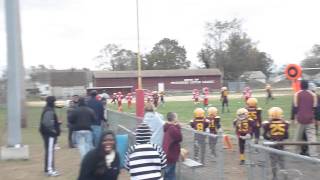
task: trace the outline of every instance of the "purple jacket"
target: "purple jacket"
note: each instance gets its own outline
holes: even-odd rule
[[[167,156],[167,163],[170,164],[176,163],[178,161],[180,154],[180,143],[182,140],[182,138],[181,129],[179,125],[177,125],[166,123],[164,126],[164,130],[163,149]]]
[[[312,91],[308,90],[301,90],[294,94],[294,105],[296,117],[297,121],[302,124],[310,124],[314,122],[314,111],[317,106],[317,96]]]

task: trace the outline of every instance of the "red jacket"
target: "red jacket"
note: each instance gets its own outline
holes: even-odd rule
[[[164,128],[163,151],[164,150],[167,156],[167,163],[170,164],[176,163],[178,161],[180,154],[180,142],[182,141],[182,137],[181,130],[180,126],[178,125],[167,123],[165,123]]]

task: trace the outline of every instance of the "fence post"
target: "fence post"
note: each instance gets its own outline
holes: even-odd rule
[[[246,150],[247,149],[246,153],[247,157],[247,162],[246,162],[248,174],[248,180],[254,180],[253,171],[254,162],[253,164],[252,154],[251,139],[246,139],[246,148],[247,146]]]
[[[218,163],[217,161],[218,167],[218,175],[220,180],[223,180],[224,178],[224,148],[223,137],[223,133],[222,131],[218,131],[217,140],[217,146],[215,147],[218,147]]]

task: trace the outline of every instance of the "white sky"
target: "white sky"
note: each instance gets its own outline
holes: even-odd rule
[[[205,40],[205,31],[204,26],[206,22],[213,22],[217,20],[230,20],[234,18],[243,19],[243,29],[253,41],[259,42],[258,47],[260,51],[264,51],[271,55],[277,65],[288,63],[299,63],[314,44],[320,44],[320,37],[319,10],[320,0],[139,0],[140,6],[140,35],[142,52],[149,52],[155,43],[166,37],[178,40],[179,44],[186,48],[188,60],[197,63],[197,55]],[[136,0],[20,0],[24,62],[26,67],[39,64],[52,65],[58,69],[75,67],[80,68],[85,67],[94,69],[97,64],[93,59],[104,45],[111,43],[119,44],[123,48],[136,51],[137,47],[136,22]],[[0,0],[0,68],[6,64],[4,8],[4,0]]]

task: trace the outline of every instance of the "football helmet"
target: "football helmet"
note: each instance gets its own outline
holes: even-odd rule
[[[221,90],[223,91],[227,90],[227,87],[222,87]]]
[[[248,114],[248,110],[244,108],[241,108],[237,110],[237,115],[239,115],[237,116],[244,115]]]
[[[273,107],[268,110],[269,118],[274,119],[278,119],[282,118],[283,114],[283,110],[281,108],[277,107]]]
[[[209,107],[207,111],[208,112],[208,116],[213,116],[211,115],[216,116],[218,113],[218,109],[215,107]]]
[[[256,107],[258,102],[259,101],[255,98],[249,98],[247,101],[248,106],[251,107]]]
[[[194,118],[204,118],[205,114],[205,111],[201,108],[196,108],[194,111]]]

